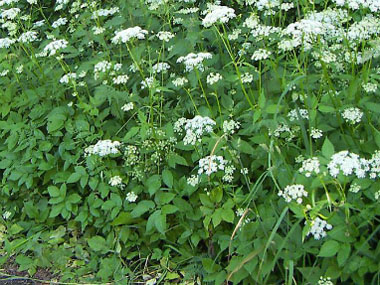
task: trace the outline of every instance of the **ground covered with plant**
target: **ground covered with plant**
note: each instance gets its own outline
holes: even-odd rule
[[[49,270],[54,278],[63,282],[214,284],[371,284],[380,283],[380,202],[380,127],[379,123],[380,105],[380,0],[299,0],[295,1],[267,0],[204,1],[200,0],[161,0],[95,1],[0,0],[0,37],[0,170],[1,174],[0,259],[1,269],[10,263],[32,276],[39,270]]]

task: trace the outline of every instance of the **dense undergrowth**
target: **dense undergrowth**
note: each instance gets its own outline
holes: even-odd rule
[[[221,284],[227,281],[246,284],[378,284],[379,280],[380,151],[379,114],[380,1],[376,0],[291,1],[265,0],[206,1],[186,0],[71,1],[1,0],[0,5],[1,38],[0,43],[0,97],[1,245],[2,265],[10,258],[33,275],[40,266],[59,273],[61,282],[107,282],[155,284],[161,282]]]

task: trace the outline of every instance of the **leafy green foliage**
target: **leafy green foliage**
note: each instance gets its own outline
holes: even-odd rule
[[[230,280],[233,284],[316,284],[320,278],[329,277],[336,283],[372,284],[378,279],[379,235],[379,145],[379,33],[378,8],[368,1],[356,7],[340,1],[221,1],[217,6],[202,1],[43,1],[0,1],[2,27],[0,43],[0,170],[1,174],[0,265],[12,256],[19,268],[33,275],[40,266],[61,273],[60,281],[135,283],[198,283],[223,284]]]

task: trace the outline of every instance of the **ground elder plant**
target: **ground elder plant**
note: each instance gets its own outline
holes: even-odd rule
[[[236,1],[170,0],[88,1],[2,0],[0,4],[0,85],[0,168],[1,174],[0,265],[14,263],[32,277],[40,267],[58,274],[59,282],[73,282],[129,284],[164,284],[172,282],[180,284],[352,284],[377,284],[380,279],[379,258],[380,216],[380,87],[380,5],[378,0],[287,1],[240,0]]]

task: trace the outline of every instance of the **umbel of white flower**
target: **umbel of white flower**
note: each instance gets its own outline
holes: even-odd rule
[[[287,185],[283,191],[281,190],[278,192],[278,196],[280,196],[284,198],[286,202],[290,202],[293,200],[300,204],[303,202],[302,197],[307,197],[309,193],[304,190],[304,186],[300,184],[295,184],[293,185]]]
[[[104,140],[100,140],[94,145],[89,146],[85,149],[85,153],[88,155],[98,155],[103,157],[104,156],[112,154],[116,154],[119,153],[119,149],[117,148],[122,144],[118,141]]]
[[[145,39],[145,35],[149,34],[148,33],[148,31],[144,30],[140,27],[139,26],[135,26],[118,32],[115,32],[115,36],[111,39],[112,43],[116,44],[125,43],[131,40],[132,39]]]
[[[63,49],[67,47],[68,43],[66,40],[62,39],[61,40],[57,40],[53,41],[47,45],[45,46],[44,51],[46,54],[49,53],[48,55],[50,56],[54,55],[61,49]]]
[[[313,235],[313,237],[317,240],[318,240],[326,236],[326,230],[330,230],[332,229],[332,225],[323,220],[318,217],[311,222],[311,227],[307,234],[307,236],[309,235]]]
[[[228,161],[226,160],[221,156],[218,156],[213,155],[205,157],[199,160],[199,167],[198,174],[200,175],[204,173],[209,176],[213,173],[214,173],[220,170],[224,170],[226,165]]]
[[[196,142],[201,140],[203,134],[207,133],[211,133],[214,125],[216,125],[215,121],[214,121],[208,117],[203,117],[198,115],[191,119],[181,118],[177,120],[177,121],[174,125],[174,131],[181,133],[184,128],[186,134],[183,140],[184,144],[186,145],[190,144],[195,146]]]
[[[177,63],[184,63],[185,65],[186,72],[189,72],[196,68],[201,71],[204,71],[203,62],[206,59],[210,59],[212,58],[212,54],[207,52],[201,52],[196,54],[194,53],[189,53],[188,55],[179,57],[177,60]]]
[[[224,6],[210,5],[207,13],[205,17],[202,21],[202,25],[205,27],[209,27],[216,23],[226,23],[231,19],[236,17],[234,9]]]
[[[330,161],[327,167],[331,176],[336,177],[342,171],[344,176],[348,176],[354,174],[359,178],[363,178],[366,176],[366,172],[370,169],[368,160],[361,158],[356,154],[345,150],[337,153],[332,156]]]

